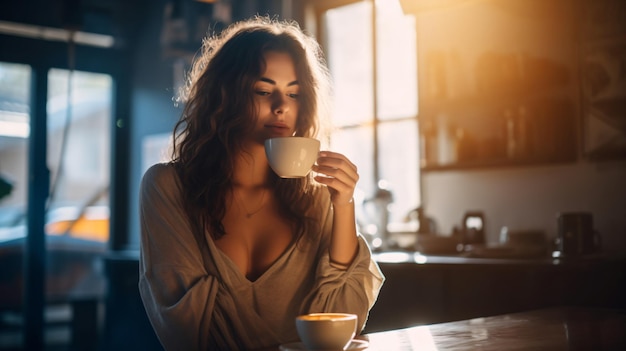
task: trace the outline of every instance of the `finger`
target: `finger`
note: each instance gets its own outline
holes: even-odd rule
[[[325,172],[330,174],[319,173],[315,178],[316,181],[327,186],[331,190],[338,196],[337,200],[342,201],[342,199],[348,201],[353,197],[355,187],[358,180],[358,174],[351,176],[339,169],[330,169]]]
[[[355,188],[357,181],[358,183],[359,176],[357,172],[351,168],[345,169],[345,166],[339,168],[331,166],[319,165],[320,164],[313,166],[313,170],[318,173],[323,174],[328,177],[335,178],[341,182],[349,185]]]
[[[357,166],[353,163],[344,155],[339,153],[328,151],[322,151],[319,155],[318,160],[318,164],[322,163],[339,168],[342,165],[346,165],[350,168],[356,173]]]
[[[326,185],[329,189],[333,191],[338,198],[339,199],[344,199],[347,201],[352,198],[354,189],[354,187],[350,185],[340,181],[339,179],[331,177],[319,176],[319,175],[315,177],[315,180],[322,184]]]

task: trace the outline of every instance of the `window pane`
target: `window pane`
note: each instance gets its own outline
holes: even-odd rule
[[[373,196],[376,182],[373,176],[374,172],[373,167],[373,139],[372,135],[373,131],[372,126],[364,127],[341,129],[333,133],[330,145],[332,150],[344,154],[357,166],[360,179],[357,185],[357,193],[354,197],[358,200]]]
[[[110,163],[110,138],[112,79],[109,75],[74,71],[71,75],[71,87],[68,86],[70,74],[68,70],[52,69],[49,73],[48,106],[48,162],[51,172],[51,197],[46,228],[47,234],[62,234],[69,230],[72,236],[97,241],[108,241]],[[68,87],[72,92],[68,111]]]
[[[380,163],[379,167],[381,179],[387,183],[387,188],[392,192],[393,202],[390,207],[390,223],[399,223],[404,221],[404,217],[412,210],[420,206],[419,175],[418,169],[419,159],[418,154],[417,120],[410,120],[382,123],[379,127],[379,143]]]
[[[373,120],[372,40],[371,5],[365,1],[328,10],[324,17],[324,26],[326,35],[327,51],[330,53],[328,57],[328,65],[334,81],[334,96],[332,117],[334,126],[351,125]]]
[[[398,1],[376,1],[377,21],[377,84],[378,118],[381,120],[394,118],[411,117],[417,116],[418,98],[417,88],[416,27],[414,16],[404,15]]]
[[[31,71],[30,67],[26,65],[14,64],[0,62],[0,177],[2,177],[0,187],[0,242],[9,238],[10,234],[15,232],[8,228],[18,225],[24,225],[27,206],[28,182],[28,149],[29,125],[30,121],[29,114]],[[25,231],[23,226],[19,234],[23,235]]]
[[[19,306],[22,302],[24,292],[23,285],[25,279],[22,261],[23,239],[27,232],[28,188],[28,158],[30,127],[30,91],[32,70],[29,65],[13,64],[0,62],[0,246],[2,250],[0,267],[2,279],[0,283],[0,304],[3,308]],[[22,322],[22,312],[18,309],[3,316],[8,327],[0,346],[19,348],[22,344],[20,328],[15,331],[10,330],[10,325],[16,325],[15,321]]]
[[[347,155],[359,168],[360,179],[355,198],[359,229],[371,242],[374,248],[380,248],[382,243],[374,244],[383,232],[384,225],[389,220],[389,229],[408,227],[398,225],[409,212],[420,206],[419,151],[417,117],[418,112],[416,28],[415,17],[405,16],[397,0],[376,1],[376,60],[372,56],[374,44],[372,21],[372,2],[360,2],[328,10],[324,17],[325,41],[329,66],[334,82],[335,102],[332,116],[334,126],[339,128],[333,134],[331,140],[332,148]],[[387,206],[386,190],[392,191],[394,202]],[[373,68],[376,61],[376,94],[374,94]],[[377,111],[374,111],[373,96],[377,99]]]

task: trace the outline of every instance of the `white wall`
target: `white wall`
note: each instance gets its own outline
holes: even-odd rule
[[[550,239],[556,237],[557,224],[556,217],[559,212],[570,211],[589,211],[593,214],[595,227],[602,235],[604,248],[626,253],[626,161],[614,162],[595,163],[581,162],[562,165],[527,167],[487,170],[453,171],[422,173],[424,203],[427,214],[436,220],[440,233],[444,235],[450,234],[454,225],[460,226],[464,213],[469,210],[479,210],[484,212],[486,219],[487,242],[498,242],[501,226],[507,226],[511,229],[544,229]]]

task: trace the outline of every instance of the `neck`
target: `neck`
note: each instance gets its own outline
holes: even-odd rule
[[[254,145],[248,147],[238,155],[235,164],[233,179],[233,185],[237,187],[262,187],[267,185],[268,179],[269,166],[263,145]]]

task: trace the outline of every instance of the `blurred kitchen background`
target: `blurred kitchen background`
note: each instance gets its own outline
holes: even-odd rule
[[[138,189],[142,174],[152,163],[167,161],[170,133],[182,110],[174,99],[203,37],[233,22],[257,14],[296,21],[322,44],[335,85],[330,147],[346,154],[358,165],[361,178],[355,195],[359,230],[367,238],[389,281],[370,317],[369,330],[438,322],[561,304],[583,304],[624,307],[626,239],[626,2],[619,0],[239,0],[32,0],[2,2],[0,9],[0,350],[127,350],[160,348],[145,316],[137,291],[138,232]],[[565,249],[562,233],[564,212],[586,219],[593,246],[573,258]]]

